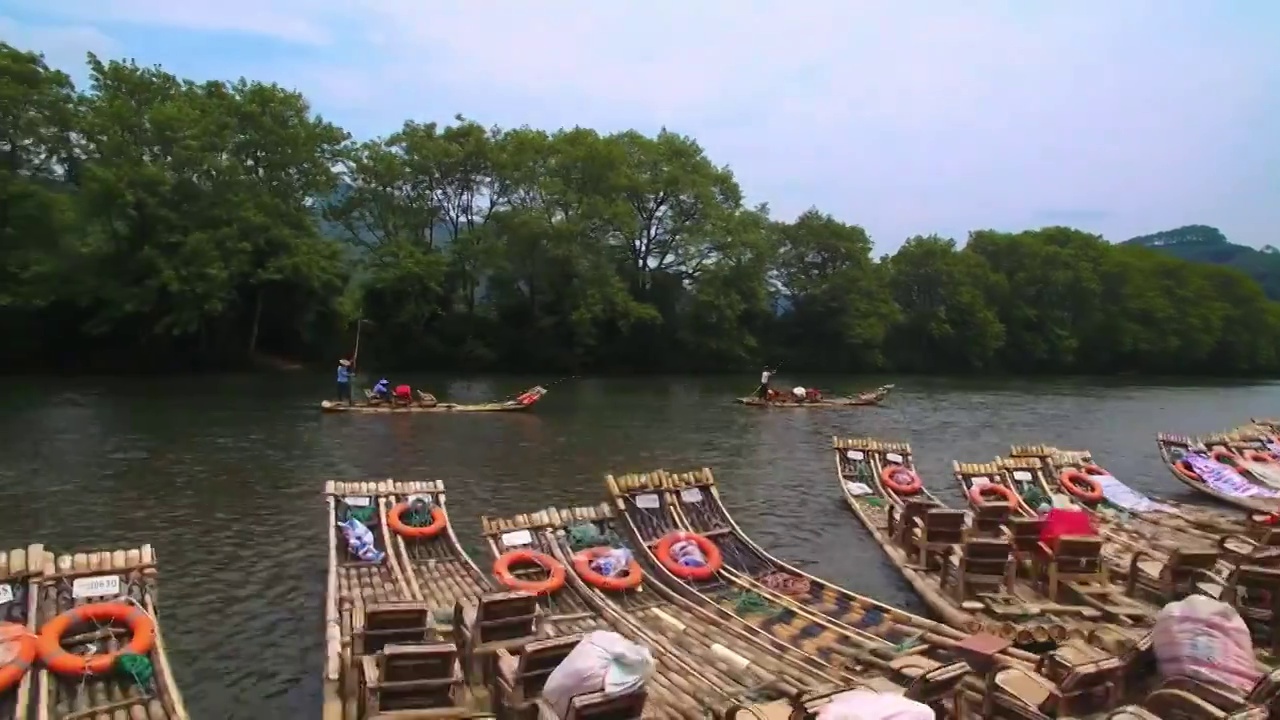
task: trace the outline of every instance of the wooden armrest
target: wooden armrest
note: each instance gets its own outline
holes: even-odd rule
[[[1188,676],[1174,676],[1161,683],[1159,690],[1175,690],[1193,695],[1211,704],[1215,707],[1226,712],[1234,712],[1247,704],[1247,697],[1243,692],[1218,685],[1204,682]]]

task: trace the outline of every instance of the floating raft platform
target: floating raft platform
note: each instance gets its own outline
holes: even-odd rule
[[[320,404],[320,411],[327,413],[383,414],[428,413],[524,412],[531,411],[534,406],[547,392],[545,388],[537,386],[521,394],[527,401],[510,400],[484,403],[468,404],[441,402],[426,403],[419,400],[403,402],[372,402],[368,400],[349,404],[341,401],[324,400]]]
[[[1202,454],[1208,459],[1208,450],[1202,442],[1183,435],[1161,433],[1157,435],[1157,445],[1163,462],[1174,478],[1186,486],[1219,502],[1253,513],[1267,513],[1280,512],[1280,500],[1275,489],[1254,482],[1242,476],[1240,486],[1229,488],[1215,488],[1205,483],[1181,458],[1192,453]]]
[[[608,525],[611,515],[608,504],[589,508],[549,509],[508,519],[484,518],[483,523],[492,553],[532,550],[552,558],[566,569],[566,583],[560,588],[539,597],[548,612],[548,625],[591,623],[594,629],[609,629],[651,649],[656,662],[656,674],[650,679],[644,716],[699,720],[708,716],[722,718],[739,709],[781,701],[790,710],[791,699],[838,688],[817,667],[802,663],[791,666],[777,657],[778,651],[709,613],[697,611],[667,588],[645,578],[635,589],[606,591],[586,582],[574,565],[575,543],[587,536],[616,548],[624,544]],[[530,565],[528,570],[512,570],[515,576],[541,580],[548,572]],[[573,627],[580,632],[589,628]]]
[[[952,706],[960,683],[980,683],[967,660],[999,657],[1001,662],[1030,666],[1033,656],[1006,648],[963,647],[967,635],[934,621],[918,617],[835,586],[778,560],[749,540],[724,509],[709,469],[699,471],[675,474],[663,471],[607,477],[606,481],[630,533],[644,553],[648,570],[689,598],[796,649],[853,685],[880,692],[900,693],[934,707],[944,718],[967,713]],[[718,548],[723,564],[706,579],[684,579],[672,573],[656,554],[660,541],[672,533],[697,536]]]
[[[436,481],[406,482],[387,481],[331,482],[324,486],[330,521],[330,567],[326,606],[326,656],[323,716],[326,720],[377,720],[395,718],[490,718],[498,714],[529,720],[545,710],[539,691],[547,676],[582,637],[568,634],[551,643],[539,628],[541,618],[536,597],[524,592],[499,592],[496,583],[479,569],[458,543],[447,513],[443,483]],[[584,720],[622,711],[644,697],[606,697],[596,694],[573,698],[568,718]],[[336,525],[350,518],[363,523],[373,535],[375,549],[385,554],[379,562],[366,562],[352,556]],[[430,508],[431,523],[424,526],[406,525],[404,512],[419,500]]]
[[[21,672],[19,676],[0,682],[0,720],[26,720],[33,705],[33,697],[35,653],[34,640],[37,627],[37,615],[38,583],[46,561],[46,554],[42,545],[36,544],[0,553],[0,643],[19,642],[18,655],[10,661],[16,668],[6,673],[0,671],[0,676]],[[47,559],[51,564],[53,559],[50,554]]]
[[[36,717],[40,720],[185,720],[189,718],[168,662],[157,612],[157,559],[150,544],[137,548],[55,555],[43,552],[44,571],[38,580],[36,610],[40,631],[47,634],[49,625],[66,623],[61,645],[68,665],[73,661],[92,669],[95,656],[120,653],[107,671],[75,674],[56,672],[49,666],[49,658],[42,658],[35,697]],[[88,605],[98,609],[110,605],[122,611],[119,619],[76,622],[76,614],[89,615]],[[131,659],[126,650],[141,646],[147,649]],[[154,641],[143,643],[138,634],[146,632]],[[130,623],[137,633],[119,624]]]
[[[825,398],[821,400],[813,401],[781,400],[765,400],[756,396],[740,397],[735,399],[735,403],[752,407],[773,408],[840,408],[880,406],[887,398],[895,386],[891,384],[855,396],[836,398]]]

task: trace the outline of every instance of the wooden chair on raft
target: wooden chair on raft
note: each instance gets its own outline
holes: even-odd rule
[[[986,673],[986,691],[982,698],[982,717],[1012,720],[1042,720],[1055,717],[1078,716],[1100,712],[1114,705],[1132,689],[1139,689],[1154,676],[1155,660],[1149,635],[1117,656],[1080,642],[1069,642],[1042,656],[1033,671],[1013,667],[993,666]],[[1108,713],[1107,718],[1139,718],[1146,720],[1153,715],[1163,718],[1169,717],[1155,711],[1145,702],[1140,706],[1129,705]],[[1208,711],[1208,703],[1189,701],[1200,711]],[[1209,718],[1212,714],[1193,716]]]
[[[536,715],[537,703],[547,679],[583,638],[580,633],[555,638],[530,642],[513,653],[501,649],[497,654],[497,664],[495,688],[498,701],[504,709],[518,717],[528,714]]]
[[[1009,518],[1006,527],[1010,535],[1016,562],[1020,565],[1026,564],[1031,567],[1033,576],[1039,577],[1038,567],[1040,550],[1040,539],[1044,525],[1044,519],[1037,517],[1014,516]]]
[[[1175,690],[1193,695],[1209,704],[1226,716],[1233,717],[1246,712],[1255,712],[1260,708],[1273,717],[1280,717],[1280,668],[1262,677],[1248,693],[1242,693],[1235,689],[1221,685],[1202,682],[1186,676],[1173,677],[1162,682],[1161,689]]]
[[[451,642],[433,642],[413,645],[387,645],[375,655],[365,655],[360,658],[364,689],[364,713],[368,718],[398,711],[429,711],[435,717],[465,717],[469,712],[464,681],[456,646]]]
[[[464,666],[467,683],[494,686],[499,652],[518,650],[536,639],[538,613],[537,596],[520,592],[499,592],[483,595],[476,599],[457,600],[453,614],[453,632],[455,645],[463,649],[464,656],[470,660]]]
[[[972,509],[972,527],[975,533],[987,536],[995,536],[1004,534],[1014,507],[1009,502],[999,501],[989,501],[977,506]]]
[[[960,547],[957,562],[945,567],[941,575],[941,586],[944,592],[951,588],[952,596],[959,601],[965,601],[975,590],[986,590],[1001,594],[1012,594],[1016,573],[1016,562],[1014,558],[1012,543],[1008,539],[979,537],[965,539]]]
[[[1158,602],[1172,602],[1197,592],[1198,586],[1208,581],[1221,586],[1221,580],[1212,575],[1219,558],[1217,550],[1183,550],[1179,548],[1173,551],[1163,563],[1144,550],[1135,551],[1130,562],[1125,594],[1136,599],[1140,594],[1152,596]]]
[[[1108,575],[1102,554],[1102,539],[1095,536],[1064,535],[1057,538],[1053,546],[1039,542],[1042,578],[1046,588],[1046,595],[1053,601],[1059,601],[1059,592],[1064,582],[1078,593],[1086,595],[1096,588],[1103,588],[1110,592]]]
[[[1236,567],[1224,581],[1216,598],[1235,607],[1257,643],[1261,642],[1267,645],[1273,655],[1280,655],[1280,568],[1244,565]],[[1204,592],[1212,597],[1211,592]]]
[[[954,547],[964,541],[966,533],[966,515],[963,511],[943,508],[932,500],[911,500],[904,505],[901,517],[897,517],[892,506],[888,517],[889,531],[901,547],[914,557],[916,566],[925,569],[944,563]]]

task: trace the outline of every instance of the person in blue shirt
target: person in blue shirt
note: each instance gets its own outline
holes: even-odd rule
[[[337,371],[337,399],[341,401],[345,400],[349,405],[352,404],[351,379],[355,374],[351,367],[350,361],[346,359],[340,359]]]
[[[380,400],[385,400],[389,399],[390,393],[389,383],[387,379],[383,378],[374,386],[373,391],[374,397]]]

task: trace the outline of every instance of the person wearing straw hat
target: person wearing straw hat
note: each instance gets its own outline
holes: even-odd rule
[[[353,404],[351,386],[351,379],[355,374],[350,361],[344,358],[339,360],[339,364],[337,370],[337,399],[341,401],[345,400],[349,405]]]

